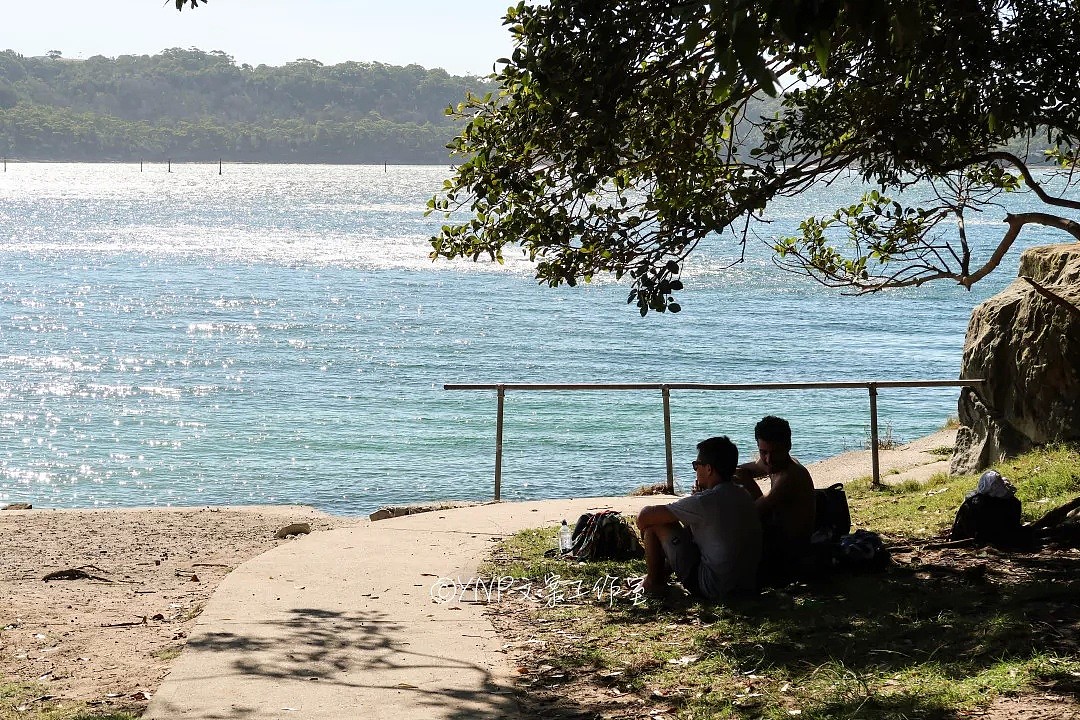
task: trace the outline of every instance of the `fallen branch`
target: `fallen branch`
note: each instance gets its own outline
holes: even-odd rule
[[[918,546],[917,550],[935,549],[958,548],[973,545],[974,543],[974,538],[968,538],[952,541],[948,541],[929,543],[924,545]]]
[[[114,582],[111,579],[86,572],[84,568],[94,569],[100,572],[105,572],[102,569],[92,565],[88,565],[75,568],[70,568],[49,573],[41,579],[46,582],[57,580],[68,580],[89,579],[109,583]]]
[[[108,624],[103,624],[99,627],[106,628],[110,628],[129,627],[145,625],[147,624],[147,616],[141,616],[141,620],[136,621]]]
[[[1065,504],[1048,512],[1043,516],[1029,525],[1033,529],[1044,529],[1060,523],[1074,510],[1080,507],[1080,495]]]

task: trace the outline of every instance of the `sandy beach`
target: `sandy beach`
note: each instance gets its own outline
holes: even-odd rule
[[[254,506],[235,508],[76,510],[8,510],[0,513],[0,673],[9,681],[39,682],[48,696],[134,710],[142,709],[180,651],[199,611],[225,576],[240,563],[290,539],[277,539],[276,532],[290,523],[308,523],[314,532],[362,521],[334,517],[300,506]],[[89,577],[43,581],[45,575],[78,568]]]
[[[334,517],[303,506],[254,506],[246,507],[91,510],[9,510],[0,512],[0,672],[7,681],[40,682],[44,698],[84,701],[97,706],[142,711],[182,649],[198,615],[222,579],[237,565],[291,539],[276,538],[278,530],[292,523],[309,523],[313,532],[362,523],[367,519]],[[887,480],[925,477],[947,469],[947,461],[930,451],[953,444],[955,431],[944,431],[880,454]],[[869,451],[855,451],[809,466],[819,487],[869,475]],[[79,578],[44,581],[47,575],[77,569],[83,574]]]

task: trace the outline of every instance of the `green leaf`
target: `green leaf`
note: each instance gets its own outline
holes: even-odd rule
[[[830,51],[830,45],[828,36],[820,33],[814,42],[813,47],[818,68],[822,75],[826,75],[828,70],[828,62]]]

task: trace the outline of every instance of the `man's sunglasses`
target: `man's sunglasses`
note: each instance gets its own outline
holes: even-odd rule
[[[703,461],[694,460],[693,462],[692,460],[692,468],[696,471],[700,465],[707,465],[711,464]]]

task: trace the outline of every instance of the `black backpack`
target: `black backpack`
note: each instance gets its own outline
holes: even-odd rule
[[[891,561],[890,551],[886,548],[880,536],[875,532],[859,529],[854,533],[843,536],[836,545],[836,559],[839,567],[850,572],[859,573],[877,572],[885,569]]]
[[[1020,539],[1022,531],[1021,502],[1014,495],[1002,498],[976,493],[965,499],[957,511],[950,536],[952,540],[974,539],[978,543],[1009,545],[1015,543]]]
[[[573,540],[572,554],[575,559],[587,561],[608,560],[626,560],[644,557],[644,549],[635,531],[623,517],[616,511],[607,510],[592,514],[585,514],[580,517],[575,525],[572,536]]]
[[[814,531],[811,539],[811,543],[829,543],[834,542],[851,531],[851,523],[850,512],[845,491],[841,483],[837,483],[829,487],[815,490],[815,500],[816,506]]]

